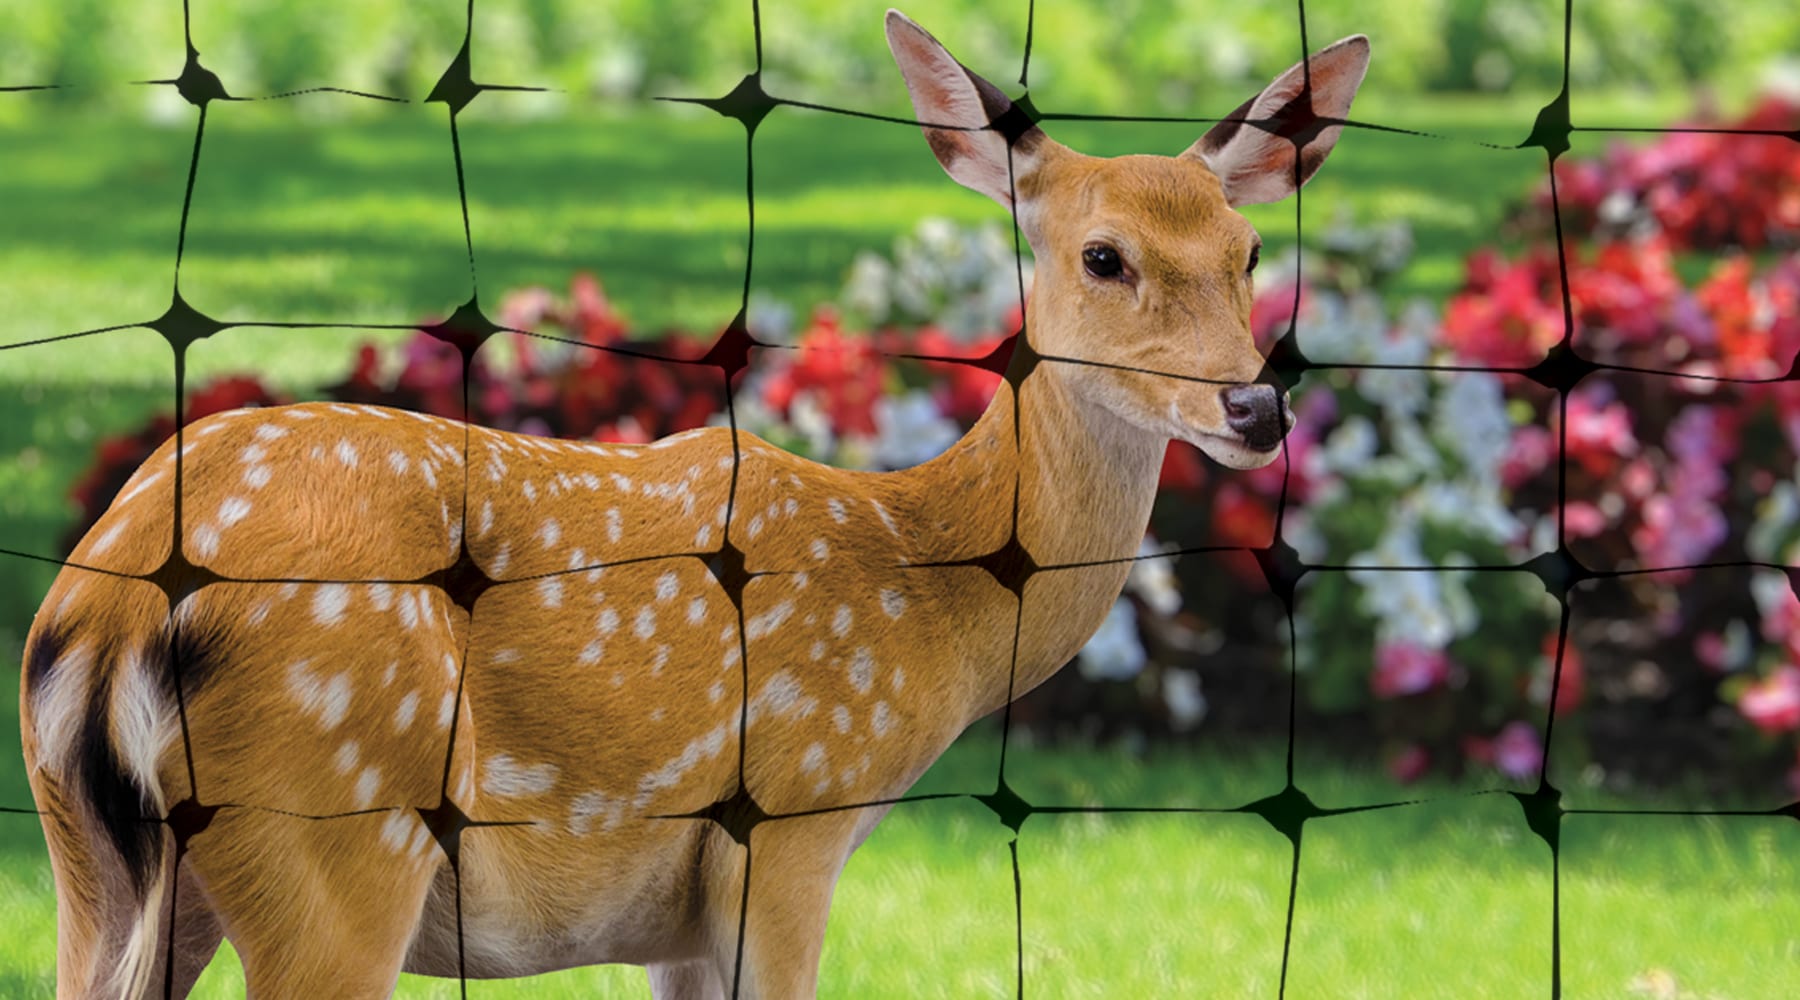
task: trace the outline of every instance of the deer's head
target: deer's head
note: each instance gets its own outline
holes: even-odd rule
[[[896,11],[888,11],[887,36],[930,147],[947,172],[961,184],[995,199],[1012,212],[1037,259],[1030,315],[1032,344],[1040,354],[1092,363],[1065,367],[1078,392],[1133,426],[1193,443],[1219,462],[1235,468],[1257,468],[1273,462],[1290,421],[1283,389],[1259,381],[1265,366],[1249,329],[1253,276],[1261,240],[1238,207],[1285,198],[1318,169],[1343,129],[1320,121],[1344,119],[1368,65],[1368,41],[1361,34],[1341,40],[1295,65],[1177,156],[1090,157],[1058,144],[1025,118],[999,89],[962,66],[928,33]]]

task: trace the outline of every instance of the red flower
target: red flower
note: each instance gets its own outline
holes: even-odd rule
[[[1219,544],[1237,547],[1260,547],[1269,545],[1274,537],[1275,527],[1275,513],[1268,504],[1248,491],[1238,482],[1226,482],[1220,486],[1214,499],[1213,510],[1213,528]]]
[[[1564,644],[1560,679],[1557,679],[1556,669],[1558,633],[1553,631],[1545,636],[1541,647],[1543,655],[1542,682],[1543,697],[1547,698],[1552,684],[1556,684],[1553,711],[1559,716],[1578,708],[1584,698],[1586,685],[1584,662],[1573,642]]]
[[[785,417],[796,396],[804,391],[815,395],[836,432],[869,436],[875,434],[874,405],[882,394],[887,377],[887,366],[867,337],[845,335],[834,312],[822,308],[814,314],[813,324],[801,335],[792,365],[771,376],[765,384],[764,402]]]
[[[1464,363],[1503,367],[1527,367],[1540,361],[1562,337],[1563,325],[1556,259],[1539,253],[1514,262],[1503,262],[1494,252],[1483,249],[1471,254],[1466,264],[1467,278],[1464,291],[1453,297],[1446,306],[1443,322],[1444,341]]]
[[[1375,652],[1375,665],[1370,677],[1370,687],[1375,696],[1386,699],[1426,692],[1446,682],[1450,673],[1450,661],[1444,652],[1404,642],[1379,644]]]
[[[1410,784],[1422,778],[1429,771],[1431,760],[1428,751],[1418,744],[1409,744],[1390,757],[1387,764],[1388,773],[1394,780],[1402,784]]]
[[[1186,492],[1197,492],[1207,482],[1207,472],[1202,454],[1195,447],[1179,440],[1171,440],[1167,447],[1159,479],[1159,489]]]

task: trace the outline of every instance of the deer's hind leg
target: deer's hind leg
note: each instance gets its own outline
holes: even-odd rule
[[[243,961],[247,990],[251,998],[324,997],[384,997],[392,993],[418,925],[427,891],[443,855],[414,811],[405,809],[321,819],[309,819],[255,810],[222,810],[205,832],[195,837],[187,859],[208,889],[224,929]]]

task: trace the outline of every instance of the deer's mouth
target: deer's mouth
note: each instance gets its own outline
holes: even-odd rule
[[[1271,444],[1261,448],[1255,447],[1241,436],[1198,431],[1187,438],[1210,458],[1229,468],[1244,470],[1262,468],[1270,464],[1282,453],[1282,439],[1278,438]]]
[[[1202,427],[1185,417],[1178,402],[1171,405],[1169,414],[1174,426],[1174,436],[1193,444],[1211,459],[1228,468],[1246,470],[1261,468],[1270,464],[1280,455],[1286,432],[1293,427],[1294,419],[1283,397],[1280,411],[1281,433],[1270,437],[1258,436],[1250,437],[1236,430],[1225,428],[1214,429]]]

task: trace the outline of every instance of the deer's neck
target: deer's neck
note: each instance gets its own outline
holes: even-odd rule
[[[977,718],[1038,685],[1073,657],[1105,617],[1118,596],[1148,521],[1166,441],[1127,423],[1076,393],[1067,363],[1042,362],[1016,392],[1004,382],[976,427],[945,455],[916,469],[908,484],[928,549],[925,560],[963,558],[990,553],[1007,541],[1013,524],[1013,488],[1017,483],[1017,537],[1038,568],[1025,586],[1022,609],[983,572],[964,574],[952,588],[951,607],[979,609],[980,623],[968,622],[965,667],[981,674],[973,680]],[[1017,663],[1013,659],[1014,615],[1019,615]]]

